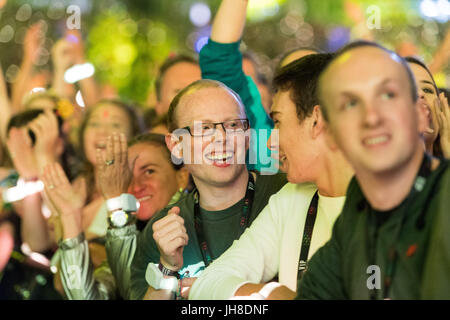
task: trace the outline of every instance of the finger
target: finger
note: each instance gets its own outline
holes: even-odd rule
[[[174,239],[173,239],[169,242],[164,242],[163,244],[159,246],[164,255],[170,256],[174,255],[179,248],[182,248],[187,245],[188,241],[188,239],[183,237],[178,237]]]
[[[113,133],[112,137],[113,143],[113,159],[119,163],[122,163],[122,157],[121,146],[120,137],[118,133]]]
[[[180,213],[180,208],[177,206],[172,207],[168,212],[168,215],[171,214],[179,215]]]
[[[120,146],[121,160],[120,158],[121,163],[128,163],[128,160],[127,139],[124,133],[121,133],[119,138],[120,140]]]
[[[184,219],[178,215],[176,214],[167,214],[165,217],[155,222],[152,226],[152,228],[154,232],[162,229],[164,226],[169,224],[173,222],[174,221],[178,220],[184,224]],[[170,212],[173,208],[172,209],[168,211]]]
[[[55,163],[54,167],[55,171],[55,174],[58,180],[58,185],[67,187],[70,186],[70,183],[64,171],[59,163]]]
[[[154,231],[153,236],[156,241],[159,241],[165,237],[170,234],[174,234],[178,232],[182,233],[187,234],[186,228],[185,228],[184,224],[179,221],[172,221],[172,222],[164,226],[163,228],[157,229]]]
[[[60,189],[62,183],[61,182],[58,176],[56,166],[55,164],[51,164],[49,167],[49,175],[51,178],[52,185],[54,186],[55,191]]]
[[[105,165],[104,158],[102,154],[102,149],[98,148],[96,150],[96,167],[101,170],[103,170],[103,168]]]
[[[180,238],[184,239],[183,246],[187,244],[188,240],[188,236],[187,233],[180,228],[177,228],[169,232],[164,233],[160,238],[156,238],[155,241],[162,247],[166,247],[170,246],[172,242],[179,238]],[[173,249],[180,247],[178,246]]]
[[[105,161],[109,161],[114,160],[114,146],[112,136],[108,136],[107,138],[106,147],[106,156]]]
[[[181,281],[182,281],[182,287],[191,287],[197,279],[197,277],[191,277],[187,278],[183,278]]]

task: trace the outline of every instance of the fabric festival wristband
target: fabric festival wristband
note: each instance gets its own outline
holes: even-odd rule
[[[117,197],[106,200],[106,205],[107,209],[111,212],[120,209],[127,212],[135,212],[138,210],[137,205],[137,200],[132,194],[124,193]]]

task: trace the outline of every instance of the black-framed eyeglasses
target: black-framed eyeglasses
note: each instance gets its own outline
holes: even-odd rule
[[[198,121],[194,122],[194,125],[181,128],[181,129],[185,129],[189,132],[191,136],[195,137],[206,136],[210,136],[214,134],[216,130],[216,126],[220,124],[225,132],[228,134],[238,133],[245,132],[249,127],[249,119],[232,119],[234,120],[229,120],[222,122],[214,122],[216,123]]]

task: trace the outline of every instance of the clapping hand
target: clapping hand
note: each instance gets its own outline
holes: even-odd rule
[[[443,92],[441,93],[438,99],[435,100],[435,107],[437,112],[437,116],[439,125],[440,141],[441,147],[445,158],[450,158],[450,108],[448,102]]]
[[[15,168],[21,177],[27,180],[28,179],[37,178],[39,174],[39,169],[36,161],[31,139],[28,132],[28,128],[20,128],[12,127],[9,132],[8,138],[6,142],[9,153]]]
[[[29,129],[33,132],[36,138],[34,148],[34,153],[40,173],[47,164],[57,160],[57,156],[56,152],[59,135],[58,121],[54,112],[48,109],[47,109],[28,125]]]
[[[130,184],[133,177],[132,171],[137,158],[134,159],[130,166],[128,159],[127,142],[125,134],[121,133],[115,133],[107,138],[106,149],[97,149],[96,158],[97,180],[101,191],[105,199],[117,197],[123,193],[127,193]]]
[[[57,162],[46,166],[43,173],[42,178],[45,187],[44,192],[44,198],[51,209],[59,215],[64,231],[64,238],[71,238],[77,236],[82,230],[82,217],[81,213],[86,200],[86,194],[85,189],[76,190],[70,183],[61,166]]]

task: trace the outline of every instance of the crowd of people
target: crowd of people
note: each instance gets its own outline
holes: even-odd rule
[[[34,65],[42,45],[41,23],[34,24],[25,34],[23,59],[15,82],[9,91],[0,71],[0,185],[3,197],[0,218],[0,299],[74,299],[78,300],[157,299],[450,299],[450,122],[449,89],[438,88],[429,67],[418,57],[403,57],[373,41],[355,41],[332,53],[304,47],[284,54],[277,62],[273,79],[262,77],[252,55],[239,51],[245,27],[248,0],[222,0],[213,23],[210,37],[197,58],[186,55],[171,55],[161,66],[155,84],[156,104],[145,107],[123,100],[88,76],[74,85],[63,80],[68,67],[86,62],[81,34],[70,30],[52,49],[53,74],[35,74]],[[87,107],[77,105],[77,87]],[[47,89],[31,90],[39,85]]]

